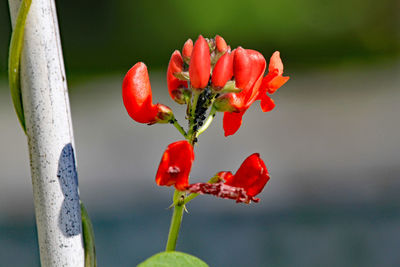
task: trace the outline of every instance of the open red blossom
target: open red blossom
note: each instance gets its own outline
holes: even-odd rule
[[[129,70],[124,78],[122,86],[122,94],[124,105],[130,117],[134,120],[140,123],[154,124],[155,123],[166,123],[172,118],[173,114],[170,108],[159,103],[155,104],[152,103],[152,93],[147,69],[146,65],[141,62],[137,63]]]
[[[174,75],[183,71],[183,60],[181,54],[177,49],[173,53],[169,62],[167,73],[167,82],[169,93],[172,99],[177,102],[181,104],[185,103],[183,92],[188,86],[187,81],[184,81],[179,79]]]
[[[220,57],[214,67],[211,79],[214,91],[218,91],[222,89],[228,81],[232,78],[233,74],[233,56],[231,53],[227,52],[225,54]]]
[[[258,52],[254,50],[239,48],[234,51],[233,74],[235,78],[236,86],[242,90],[241,92],[224,94],[217,99],[216,103],[217,109],[219,106],[221,111],[226,111],[224,114],[223,125],[225,136],[233,135],[240,127],[242,122],[242,117],[246,111],[257,98],[259,94],[259,89],[266,66],[265,58]]]
[[[210,51],[209,46],[206,40],[200,35],[194,45],[189,65],[189,74],[191,85],[193,89],[201,90],[207,86],[209,81],[210,75],[211,66]]]
[[[210,194],[223,198],[233,199],[239,202],[249,203],[250,201],[257,202],[260,200],[254,197],[261,192],[270,178],[265,164],[259,156],[259,153],[255,153],[246,158],[245,160],[241,165],[235,175],[228,171],[218,172],[217,177],[221,180],[216,183],[198,183],[187,186],[187,191],[191,193]]]
[[[255,153],[246,158],[245,160],[241,165],[235,175],[230,175],[224,174],[223,179],[225,180],[225,184],[235,187],[243,188],[246,192],[247,195],[253,197],[260,193],[270,178],[269,174],[264,162],[260,157],[259,153]]]
[[[156,175],[156,181],[157,185],[164,186],[169,186],[174,185],[176,189],[183,191],[188,185],[189,174],[191,169],[192,164],[194,160],[194,153],[193,148],[190,143],[185,140],[179,141],[173,143],[168,146],[163,155]]]
[[[274,102],[266,93],[272,94],[276,92],[279,88],[289,80],[289,77],[282,76],[283,72],[283,64],[280,55],[279,51],[275,51],[271,57],[268,70],[268,74],[264,77],[260,88],[258,97],[261,101],[261,107],[264,112],[271,111],[275,106]]]

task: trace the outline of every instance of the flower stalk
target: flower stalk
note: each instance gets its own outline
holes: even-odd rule
[[[168,238],[165,251],[175,251],[178,236],[182,220],[184,210],[184,206],[185,192],[177,190],[175,190],[174,194],[173,201],[177,203],[174,207],[173,215],[172,215]]]

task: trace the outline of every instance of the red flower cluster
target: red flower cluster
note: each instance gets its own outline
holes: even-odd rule
[[[269,62],[267,75],[264,75],[268,64],[262,54],[254,50],[238,47],[232,51],[223,38],[217,35],[214,39],[206,39],[200,35],[194,44],[190,38],[185,43],[181,51],[175,50],[170,59],[167,72],[167,82],[169,94],[173,100],[180,104],[187,104],[187,118],[189,122],[189,128],[187,132],[178,124],[170,108],[158,103],[153,105],[152,98],[152,93],[146,65],[140,62],[133,66],[125,76],[122,87],[122,93],[124,104],[131,118],[140,123],[152,124],[157,123],[173,123],[188,141],[179,141],[169,145],[163,155],[156,176],[156,184],[168,186],[174,185],[178,190],[193,193],[212,194],[220,197],[234,199],[239,202],[257,201],[255,196],[259,194],[269,180],[269,175],[264,163],[260,158],[258,153],[253,154],[246,159],[234,175],[230,172],[223,172],[217,173],[220,181],[216,183],[201,183],[189,185],[188,179],[191,167],[194,160],[193,144],[197,141],[197,136],[203,132],[210,123],[216,111],[224,112],[223,127],[226,137],[233,134],[241,127],[243,115],[256,100],[260,100],[261,108],[263,112],[271,111],[275,106],[274,101],[269,97],[290,79],[283,76],[283,64],[278,51],[274,52]],[[205,121],[207,109],[212,106],[209,116],[210,120]]]

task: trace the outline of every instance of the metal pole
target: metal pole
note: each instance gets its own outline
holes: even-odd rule
[[[80,208],[73,135],[67,87],[54,0],[33,0],[27,17],[21,61],[21,89],[29,150],[35,210],[41,261],[42,266],[61,266],[84,267],[84,251],[82,235],[81,212]],[[14,26],[21,0],[9,0],[11,19]]]

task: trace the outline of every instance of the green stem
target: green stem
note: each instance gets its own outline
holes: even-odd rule
[[[174,202],[177,201],[177,205],[174,208],[173,215],[172,215],[168,238],[165,251],[175,251],[178,236],[180,227],[182,220],[184,209],[184,201],[185,193],[181,191],[175,190],[174,197]]]
[[[175,127],[185,138],[187,137],[187,133],[186,132],[183,128],[178,122],[176,119],[177,118],[174,118],[170,121],[174,123],[172,123]]]
[[[22,101],[20,83],[20,62],[21,54],[24,38],[24,32],[27,15],[31,4],[31,0],[22,0],[17,17],[14,29],[12,33],[10,45],[9,50],[9,59],[8,63],[9,73],[9,83],[12,99],[17,116],[24,131],[26,134],[26,129]]]
[[[198,136],[202,134],[210,125],[214,118],[217,110],[216,109],[213,105],[210,111],[209,115],[203,125],[198,131],[196,136]]]

